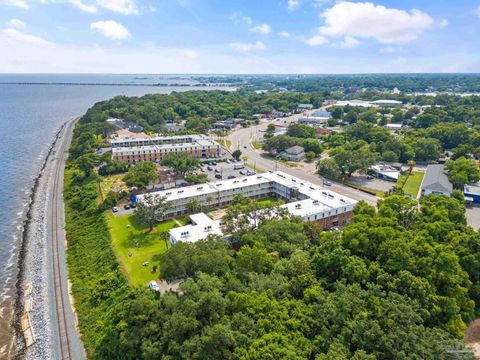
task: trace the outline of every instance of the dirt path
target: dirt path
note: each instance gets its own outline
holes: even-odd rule
[[[469,325],[464,334],[464,339],[465,341],[468,345],[474,352],[476,358],[480,360],[480,319],[478,319],[469,324]]]

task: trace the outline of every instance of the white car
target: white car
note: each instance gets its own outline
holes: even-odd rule
[[[152,290],[156,291],[160,291],[160,289],[156,281],[155,280],[151,280],[149,283],[149,288]]]

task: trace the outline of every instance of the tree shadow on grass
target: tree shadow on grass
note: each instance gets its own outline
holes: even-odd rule
[[[149,247],[160,241],[159,233],[147,233],[145,232],[135,233],[131,232],[133,233],[128,234],[122,243],[122,245],[126,248],[136,249],[140,249],[145,247]]]

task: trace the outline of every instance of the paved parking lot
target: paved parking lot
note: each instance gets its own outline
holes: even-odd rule
[[[352,182],[359,185],[370,188],[371,189],[384,192],[394,188],[396,184],[395,182],[388,181],[376,178],[368,179],[367,176],[355,176],[350,179],[351,183]]]
[[[479,203],[474,205],[468,206],[466,208],[466,212],[467,224],[469,225],[476,230],[480,230],[480,207]]]
[[[251,169],[245,166],[241,169],[234,169],[235,164],[239,165],[243,165],[242,162],[230,163],[224,162],[220,162],[215,165],[209,165],[205,164],[201,169],[196,172],[198,172],[207,174],[210,181],[212,182],[230,178],[235,177],[241,177],[247,175],[247,172],[252,171]]]

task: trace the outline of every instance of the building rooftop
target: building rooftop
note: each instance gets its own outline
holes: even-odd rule
[[[304,152],[304,148],[298,145],[296,145],[294,146],[289,148],[285,150],[285,153],[296,155],[298,155]]]
[[[422,189],[428,189],[433,191],[452,192],[453,190],[453,184],[449,181],[447,173],[444,169],[444,165],[440,164],[434,164],[432,165],[428,165],[422,184]]]
[[[464,186],[464,193],[466,194],[479,195],[480,197],[480,182],[479,182],[475,184],[469,184]]]
[[[377,173],[382,175],[393,179],[398,180],[398,179],[400,175],[400,171],[392,166],[385,164],[376,164],[378,165],[374,165],[369,168]]]
[[[401,105],[402,103],[401,101],[385,99],[379,99],[381,100],[376,100],[371,102],[372,104],[376,104],[380,105],[385,104],[396,104]]]
[[[192,224],[176,228],[174,228],[169,231],[170,235],[176,239],[180,240],[184,242],[195,242],[204,239],[210,235],[222,235],[221,225],[219,220],[213,220],[204,213],[198,213],[190,216],[191,221],[192,219]]]

